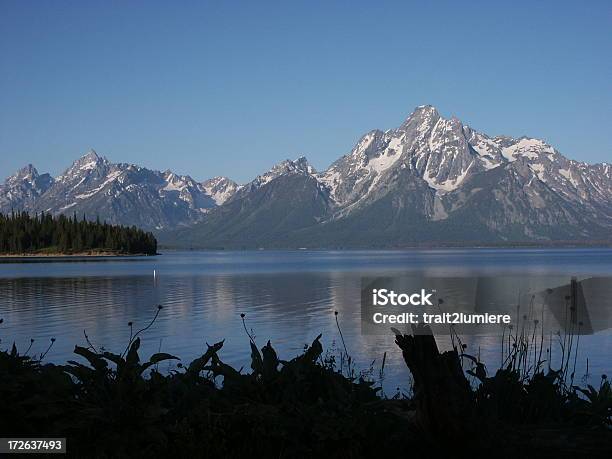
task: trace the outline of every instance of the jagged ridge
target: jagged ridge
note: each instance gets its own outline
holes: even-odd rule
[[[607,163],[591,165],[567,159],[545,141],[532,138],[491,137],[476,131],[455,117],[444,119],[432,105],[419,106],[397,129],[371,131],[362,137],[353,149],[322,172],[317,172],[304,157],[283,161],[249,183],[241,186],[222,176],[199,183],[188,176],[154,171],[128,164],[114,164],[92,151],[78,160],[58,178],[52,179],[48,174],[40,175],[31,165],[11,177],[0,188],[0,210],[5,212],[11,208],[57,213],[82,212],[90,216],[98,215],[114,223],[133,224],[161,231],[162,241],[208,247],[303,246],[399,246],[427,242],[609,240],[612,226],[612,167]],[[178,232],[172,231],[180,226],[190,226]]]

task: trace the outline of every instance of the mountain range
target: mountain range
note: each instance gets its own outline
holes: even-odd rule
[[[528,137],[514,138],[503,136],[491,137],[474,130],[454,117],[446,120],[433,106],[419,106],[397,129],[370,131],[361,138],[352,150],[323,171],[317,172],[304,157],[283,161],[247,184],[239,185],[226,177],[217,177],[200,183],[188,176],[156,171],[130,164],[114,164],[92,151],[76,161],[58,177],[38,173],[30,164],[0,184],[0,212],[16,210],[84,215],[114,223],[134,225],[155,231],[162,244],[194,248],[401,247],[419,245],[459,245],[612,241],[612,165],[604,163],[594,165],[568,159],[544,141]]]
[[[39,212],[84,216],[105,220],[110,223],[138,226],[150,230],[163,230],[192,224],[201,220],[209,210],[223,204],[238,186],[229,179],[218,177],[199,183],[190,177],[176,174],[168,170],[164,172],[154,171],[131,164],[114,164],[92,150],[76,161],[58,177],[53,178],[48,174],[39,174],[35,167],[28,165],[7,179],[0,187],[0,212],[7,213],[13,210],[25,210],[32,213]]]

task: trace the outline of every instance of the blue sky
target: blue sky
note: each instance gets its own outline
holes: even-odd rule
[[[455,115],[476,129],[489,134],[528,135],[545,139],[569,157],[590,162],[612,161],[612,2],[517,1],[509,2],[324,1],[174,2],[16,1],[0,0],[0,176],[4,177],[29,162],[56,175],[90,147],[118,162],[131,162],[162,170],[168,168],[202,179],[221,174],[245,182],[282,159],[305,155],[320,170],[351,149],[361,135],[373,128],[395,128],[419,104],[434,104],[444,116]]]

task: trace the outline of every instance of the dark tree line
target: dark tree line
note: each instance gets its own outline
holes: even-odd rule
[[[152,233],[146,232],[135,227],[127,227],[112,225],[105,223],[87,221],[84,216],[80,221],[76,215],[69,217],[62,215],[55,217],[49,214],[42,214],[31,216],[25,212],[14,212],[10,215],[0,214],[0,253],[16,254],[42,252],[55,252],[65,254],[93,251],[108,251],[131,254],[142,254],[155,255],[157,248],[157,242]]]

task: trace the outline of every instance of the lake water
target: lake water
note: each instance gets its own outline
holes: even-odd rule
[[[144,326],[154,317],[158,303],[164,307],[154,325],[142,335],[142,357],[160,350],[180,356],[185,363],[202,354],[209,343],[226,340],[220,355],[225,362],[249,369],[249,341],[239,314],[245,313],[248,328],[252,329],[259,348],[270,339],[282,360],[294,357],[321,332],[325,348],[339,347],[340,342],[334,316],[336,310],[349,353],[356,359],[358,369],[367,370],[373,362],[377,373],[385,351],[387,355],[384,385],[386,393],[392,395],[397,387],[408,388],[409,375],[391,335],[370,336],[361,334],[360,285],[362,277],[419,273],[431,276],[449,276],[511,274],[530,275],[559,274],[597,276],[612,275],[612,249],[521,250],[468,249],[461,250],[367,251],[312,251],[168,252],[158,257],[101,259],[12,260],[0,264],[0,316],[5,321],[0,327],[1,346],[7,348],[14,340],[23,352],[35,338],[30,354],[44,352],[53,336],[56,340],[45,360],[61,363],[76,357],[72,352],[75,344],[84,345],[84,329],[95,346],[121,352],[129,339],[128,322],[133,321],[135,330]],[[588,356],[592,380],[598,380],[600,373],[612,373],[612,334],[607,330],[591,336],[581,336],[579,362],[585,362]],[[497,365],[501,357],[499,336],[466,338],[469,352],[478,353],[491,366]],[[439,337],[440,346],[445,349],[449,345],[447,337]]]

